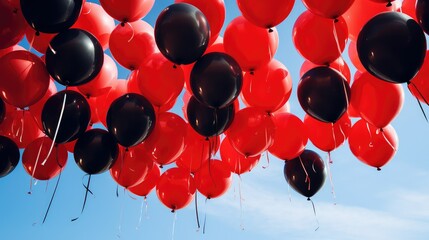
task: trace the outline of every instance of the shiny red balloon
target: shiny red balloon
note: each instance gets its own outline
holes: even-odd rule
[[[416,6],[417,0],[403,0],[402,2],[402,6],[401,8],[403,13],[404,13],[408,15],[413,18],[413,19],[417,21],[416,10]]]
[[[244,74],[242,93],[244,100],[248,105],[261,108],[267,112],[270,113],[274,112],[283,106],[288,100],[292,91],[292,78],[287,68],[282,63],[275,59],[272,59],[268,65],[262,67],[253,74],[248,73]]]
[[[278,35],[277,31],[274,27],[271,33],[266,30],[254,25],[241,16],[239,16],[230,22],[225,31],[224,38],[224,45],[226,53],[232,56],[239,64],[243,71],[254,71],[270,62],[277,50],[278,44]]]
[[[117,20],[121,22],[132,22],[137,21],[147,15],[153,6],[155,1],[156,0],[120,0],[122,1],[114,0],[100,0],[101,5],[108,14]]]
[[[50,77],[45,65],[39,57],[27,51],[13,51],[0,58],[0,71],[2,75],[2,78],[0,82],[0,93],[4,101],[19,108],[25,108],[35,103],[43,97],[49,87]]]
[[[19,148],[24,148],[30,143],[36,139],[44,135],[42,131],[41,131],[33,117],[29,111],[18,110],[7,113],[4,120],[0,125],[0,135],[6,136],[10,138],[17,144]]]
[[[146,177],[143,181],[136,185],[132,187],[128,188],[129,191],[139,196],[141,196],[145,197],[154,189],[157,184],[160,177],[160,169],[155,163],[154,165],[150,171],[146,176]]]
[[[306,11],[299,16],[294,25],[293,30],[293,43],[300,54],[306,59],[318,65],[326,65],[338,59],[343,51],[347,42],[348,32],[346,23],[342,17],[338,18],[336,21],[315,15],[309,11]]]
[[[30,47],[33,48],[39,52],[43,54],[45,54],[47,50],[51,40],[57,35],[55,34],[44,33],[36,32],[33,28],[29,27],[27,27],[25,33],[27,39],[30,44]]]
[[[157,195],[159,199],[166,207],[170,208],[173,212],[177,210],[181,209],[187,206],[192,200],[196,190],[196,187],[194,179],[189,172],[183,169],[177,168],[171,168],[162,174],[158,182],[156,189]]]
[[[424,62],[420,70],[417,74],[411,81],[411,82],[408,86],[409,89],[415,98],[417,98],[423,103],[429,104],[429,83],[428,79],[429,75],[429,51],[427,51],[425,57]]]
[[[267,0],[263,1],[259,0],[237,0],[237,3],[241,12],[246,19],[251,22],[257,26],[264,28],[271,28],[278,25],[286,19],[290,13],[294,5],[295,0]]]
[[[226,133],[230,140],[231,145],[239,152],[245,156],[256,156],[267,150],[272,145],[275,132],[275,126],[271,117],[263,110],[255,107],[249,107],[241,110],[236,114],[232,124]]]
[[[273,115],[273,121],[276,129],[275,135],[272,146],[267,150],[272,154],[280,159],[285,160],[290,160],[295,158],[299,156],[304,150],[307,144],[308,140],[308,134],[304,124],[299,118],[292,114],[288,113],[281,113]]]
[[[144,62],[145,58],[157,51],[154,38],[154,30],[151,25],[146,22],[141,20],[134,22],[130,23],[126,23],[117,25],[113,31],[110,36],[109,45],[112,55],[118,63],[128,69],[133,70],[138,69],[140,65]]]
[[[366,71],[365,67],[362,64],[359,58],[357,50],[357,46],[355,41],[351,40],[348,49],[348,54],[351,61],[354,66],[361,72]]]
[[[228,165],[224,162],[219,160],[210,160],[202,166],[202,167],[199,171],[195,173],[195,181],[197,190],[208,199],[216,198],[226,193],[230,186],[231,186],[232,178],[231,172]]]
[[[307,130],[309,138],[313,144],[319,149],[323,151],[330,152],[336,149],[342,145],[348,138],[351,126],[351,121],[347,114],[345,114],[335,123],[327,123],[319,121],[313,118],[308,115],[305,116],[304,120],[304,124]]]
[[[349,145],[352,152],[359,160],[368,165],[376,168],[379,170],[383,166],[389,162],[394,156],[398,148],[398,138],[396,132],[393,127],[389,125],[382,129],[377,128],[368,123],[363,120],[360,120],[354,124],[350,132],[349,139]]]
[[[41,137],[28,144],[23,153],[22,159],[22,163],[25,170],[28,174],[36,179],[41,180],[48,180],[53,178],[58,175],[65,166],[66,165],[68,156],[66,148],[64,146],[55,144],[50,154],[48,155],[50,149],[52,144],[52,140],[47,137]]]
[[[327,18],[335,19],[339,17],[349,9],[352,4],[353,4],[354,0],[340,0],[342,1],[334,0],[322,0],[324,1],[316,0],[303,0],[303,3],[307,9],[316,15]]]
[[[342,74],[349,84],[351,83],[351,74],[350,69],[347,64],[342,57],[339,57],[339,58],[329,64],[329,67],[336,70]],[[313,68],[320,66],[320,65],[315,64],[307,60],[305,60],[300,69],[300,77],[301,77],[307,72]]]
[[[1,1],[0,4],[0,49],[8,48],[18,43],[23,37],[25,33],[26,27],[27,29],[27,24],[22,14],[20,7],[8,1]]]
[[[42,111],[45,104],[48,99],[52,96],[57,93],[57,89],[54,80],[51,79],[49,85],[48,89],[43,97],[34,104],[29,107],[29,111],[33,117],[40,129],[43,131],[42,118]]]
[[[24,48],[18,45],[13,45],[15,46],[7,47],[9,48],[0,49],[0,58],[9,53],[13,51],[24,50],[25,50]]]
[[[363,72],[355,81],[351,89],[351,100],[350,104],[357,110],[362,118],[373,125],[378,128],[383,128],[389,124],[400,112],[402,108],[404,100],[404,92],[401,85],[384,81],[375,77],[367,72]]]
[[[113,179],[120,185],[127,189],[130,187],[136,186],[144,180],[154,166],[150,153],[146,151],[139,146],[133,147],[126,150],[122,147],[120,147],[119,155],[117,159],[110,169],[110,173]]]
[[[259,155],[251,157],[247,157],[240,153],[232,146],[228,137],[226,137],[222,142],[220,148],[221,160],[226,163],[228,164],[230,171],[239,175],[244,174],[242,173],[250,172],[259,162],[261,155]]]

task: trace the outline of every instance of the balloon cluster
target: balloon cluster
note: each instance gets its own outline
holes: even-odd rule
[[[236,0],[242,14],[227,25],[223,38],[219,36],[225,17],[224,0],[178,0],[160,13],[154,28],[141,19],[152,9],[155,0],[100,0],[100,5],[80,0],[8,0],[0,2],[0,70],[2,77],[0,84],[0,178],[9,174],[20,161],[19,148],[24,149],[22,160],[24,168],[32,178],[46,180],[57,176],[67,164],[67,151],[73,153],[76,164],[87,174],[98,174],[108,171],[118,184],[140,196],[146,196],[154,187],[162,204],[174,211],[188,206],[197,190],[209,199],[221,196],[231,185],[231,173],[243,174],[252,170],[257,164],[262,153],[267,152],[285,161],[284,173],[287,181],[296,191],[309,198],[322,187],[326,177],[325,165],[318,154],[305,148],[309,139],[320,150],[331,152],[348,140],[352,152],[360,161],[377,168],[384,166],[394,155],[398,146],[396,133],[390,123],[401,110],[404,96],[400,83],[407,83],[417,99],[427,104],[429,99],[429,85],[426,77],[429,70],[424,31],[428,32],[429,13],[426,0],[404,0],[404,14],[397,12],[400,2],[388,0],[302,0],[308,10],[299,16],[293,28],[293,41],[296,49],[306,60],[301,69],[301,78],[297,90],[299,103],[307,114],[303,121],[289,112],[286,106],[292,91],[292,80],[287,68],[274,58],[279,42],[276,26],[286,19],[294,6],[295,0]],[[353,82],[349,68],[341,56],[350,38],[349,55],[357,70]],[[170,111],[184,87],[184,118]],[[24,35],[36,51],[45,55],[41,58],[17,45]],[[118,80],[117,63],[132,71],[127,81]],[[176,164],[161,174],[160,167]],[[57,92],[55,81],[66,89]],[[109,47],[113,59],[103,52]],[[92,128],[99,121],[105,128]],[[352,126],[351,117],[361,117]],[[220,149],[220,160],[212,159]],[[240,110],[239,97],[246,106]]]

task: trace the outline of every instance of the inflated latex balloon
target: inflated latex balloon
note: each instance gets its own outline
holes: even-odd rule
[[[7,1],[1,1],[0,4],[0,49],[3,49],[11,47],[21,41],[24,36],[27,25],[20,9],[12,4],[11,2]]]
[[[4,177],[13,171],[17,165],[19,161],[20,157],[20,153],[17,145],[10,139],[4,136],[0,136],[0,178]]]
[[[268,0],[264,1],[256,0],[237,0],[238,7],[243,15],[246,19],[259,27],[264,28],[271,28],[278,25],[286,19],[292,10],[295,0]]]
[[[121,22],[133,22],[138,20],[146,16],[152,8],[154,4],[155,0],[119,0],[121,1],[115,0],[100,0],[101,5],[108,14],[117,20]]]

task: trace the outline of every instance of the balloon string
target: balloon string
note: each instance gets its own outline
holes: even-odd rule
[[[306,175],[306,176],[305,182],[307,183],[308,181],[308,191],[312,190],[311,189],[311,181],[308,173],[302,161],[301,156],[299,156],[299,159],[302,167]]]
[[[131,23],[127,22],[127,25],[129,25],[132,31],[132,35],[130,39],[129,38],[128,43],[130,43],[133,39],[135,34],[133,26],[132,27]]]
[[[31,52],[33,48],[33,46],[36,36],[36,34],[34,34],[29,44],[29,48],[28,52]]]
[[[146,211],[147,209],[147,205],[146,196],[145,196],[142,201],[141,203],[140,212],[139,221],[137,227],[136,225],[136,230],[139,230],[141,226],[143,213],[143,210],[146,204]]]
[[[81,211],[80,216],[73,219],[70,221],[75,221],[79,219],[79,218],[82,214],[85,208],[88,194],[89,192],[92,196],[93,195],[92,191],[89,189],[91,178],[91,174],[87,174],[82,177],[84,177],[88,175],[89,176],[88,179],[87,185],[83,184],[83,185],[85,189],[85,193],[84,200]]]
[[[269,155],[268,151],[266,152],[267,156],[266,154],[267,158],[267,166],[263,167],[265,166],[261,167],[264,169],[268,168],[270,163],[269,158],[268,154]],[[268,135],[267,131],[268,131],[266,127],[264,130],[265,143],[266,142],[268,142],[268,138],[267,134]]]
[[[122,230],[123,217],[124,213],[125,198],[123,197],[121,201],[122,201],[121,204],[121,208],[119,220],[118,231],[117,237],[120,238],[121,238]],[[125,189],[124,190],[125,192]]]
[[[204,216],[203,229],[203,233],[204,235],[206,231],[207,215],[207,206],[208,198],[206,198],[205,201],[205,211]]]
[[[316,229],[314,230],[316,231],[318,230],[320,226],[316,211],[316,209],[313,201],[309,198],[307,200],[311,202],[313,210],[313,211],[317,225]]]
[[[331,123],[332,137],[333,137],[334,145],[334,149],[336,149],[338,147],[337,144],[335,132],[334,125],[334,123]],[[332,163],[331,161],[330,163]]]
[[[270,165],[270,160],[268,151],[266,151],[266,155],[267,165],[266,166],[262,166],[263,169],[267,169]]]
[[[340,45],[338,36],[336,27],[336,23],[334,19],[333,24],[333,33],[337,48],[339,54],[341,55],[342,53]]]
[[[46,220],[50,209],[54,198],[56,194],[57,189],[60,181],[62,172],[62,167],[61,169],[55,186],[54,191],[51,198],[47,209],[43,219],[42,224],[45,223]]]
[[[289,180],[285,180],[287,181],[288,195],[288,197],[291,204],[292,200],[290,188]]]
[[[421,92],[413,82],[409,82],[408,85],[408,87],[411,91],[410,86],[411,84],[416,90],[421,98],[422,98],[427,105],[429,105],[428,101],[426,100],[424,96]],[[421,110],[422,114],[423,114],[426,121],[429,122],[426,114],[421,103],[417,97],[414,98],[417,100],[417,101]]]
[[[371,132],[370,127],[368,122],[366,122],[366,126],[370,137],[370,141],[368,146],[371,148],[373,147],[373,137]]]
[[[91,13],[92,8],[90,7],[92,7],[92,3],[88,2],[89,6],[89,8],[88,12],[84,13],[81,14],[86,15],[87,15]]]
[[[386,144],[387,142],[389,146],[396,152],[397,150],[393,145],[391,142],[386,136],[383,130],[381,130],[381,134],[386,141]]]
[[[333,182],[333,178],[330,166],[332,163],[333,162],[331,158],[331,154],[332,153],[328,152],[328,162],[325,163],[327,167],[329,178],[330,183],[331,187],[331,192],[333,197],[334,203],[335,206],[336,204],[336,198],[335,187]]]
[[[177,211],[174,211],[173,219],[172,232],[171,240],[174,240],[175,231],[175,227],[177,219]]]
[[[49,180],[47,180],[46,183],[45,190],[45,194],[48,190],[49,184]]]
[[[242,203],[244,200],[242,196],[242,191],[241,186],[242,180],[241,175],[238,175],[239,179],[238,185],[239,189],[239,193],[240,207],[240,226],[241,230],[245,230],[244,224],[243,221],[243,203]]]
[[[199,231],[201,227],[200,226],[199,214],[198,209],[198,192],[195,192],[195,211],[196,215],[197,227],[197,232]]]
[[[51,45],[50,43],[48,46],[50,50],[51,50],[53,54],[56,54],[56,52]]]
[[[38,154],[37,154],[35,163],[33,169],[30,180],[30,188],[28,194],[32,194],[32,189],[34,177],[35,172],[38,165],[39,157],[40,159],[41,149],[42,151],[44,141],[42,141],[42,143],[40,147],[39,146]]]
[[[51,153],[53,148],[54,147],[58,132],[60,127],[64,112],[66,103],[67,95],[66,93],[65,93],[59,118],[58,122],[53,139],[50,148],[46,157],[42,163],[41,165],[43,166],[47,163],[46,162],[50,156]]]

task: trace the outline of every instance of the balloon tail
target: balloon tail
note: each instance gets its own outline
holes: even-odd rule
[[[287,180],[288,195],[288,197],[291,204],[292,201],[291,194],[289,180]]]
[[[338,148],[337,147],[337,145],[335,144],[337,144],[335,132],[334,125],[334,123],[331,123],[332,136],[334,143],[334,149]]]
[[[411,91],[410,86],[411,85],[416,90],[419,95],[424,101],[428,106],[429,104],[428,102],[422,93],[413,82],[410,82],[408,83],[408,87]],[[422,113],[426,121],[429,122],[426,114],[421,103],[417,97],[414,98],[416,99],[418,103]]]
[[[387,137],[382,129],[380,130],[381,134],[385,140],[388,145],[396,152],[397,150],[395,147]]]
[[[139,230],[141,226],[142,221],[143,211],[145,205],[145,203],[147,207],[146,197],[145,196],[141,203],[140,212],[140,214],[138,224],[136,227],[136,230]]]
[[[299,155],[299,159],[302,167],[306,175],[306,176],[305,182],[307,183],[308,181],[308,191],[312,190],[311,189],[311,181],[308,173],[304,165],[300,156]]]
[[[47,155],[41,165],[43,166],[47,163],[46,162],[50,156],[51,153],[55,144],[55,143],[57,136],[61,123],[63,116],[64,113],[67,96],[67,95],[65,92],[62,106],[58,122],[53,139],[52,138],[52,143],[49,150]]]
[[[36,35],[35,33],[31,39],[30,44],[29,42],[29,47],[28,52],[31,52],[33,48],[33,46],[36,36]]]
[[[21,121],[21,126],[20,130],[21,129],[19,137],[20,144],[21,143],[23,142],[24,126],[25,127],[24,121],[25,111],[22,111],[22,117],[20,123]]]
[[[79,219],[79,218],[82,214],[85,208],[88,195],[89,192],[92,196],[93,195],[92,191],[89,189],[90,185],[91,178],[91,174],[89,174],[87,185],[83,184],[83,185],[85,189],[85,193],[84,200],[81,211],[80,216],[73,219],[70,221],[75,221]],[[84,177],[86,176],[85,174]]]
[[[270,160],[268,151],[266,151],[266,155],[267,165],[266,166],[262,166],[263,169],[267,169],[270,165]]]
[[[28,194],[32,194],[32,188],[33,184],[34,176],[38,163],[40,156],[44,141],[43,141],[40,147],[39,148],[35,163],[33,169],[30,180],[30,190],[29,188]]]
[[[117,237],[120,238],[121,238],[122,232],[123,217],[124,213],[124,209],[125,201],[124,203],[125,198],[122,198],[121,208],[119,220],[118,231]]]
[[[309,198],[307,200],[311,202],[313,210],[314,215],[316,222],[317,226],[315,230],[316,231],[318,230],[320,226],[316,211],[316,209],[313,201]]]
[[[203,233],[204,235],[206,231],[207,215],[207,204],[208,198],[206,198],[205,201],[205,211],[204,216],[203,229]]]
[[[335,206],[336,204],[336,200],[335,185],[334,187],[332,172],[330,166],[332,163],[331,154],[332,153],[328,152],[328,162],[325,163],[325,164],[327,168],[329,179],[331,187],[331,192],[333,197],[334,203]]]
[[[132,34],[129,40],[128,41],[129,44],[133,39],[135,35],[135,32],[133,26],[132,27],[131,23],[127,22],[127,25],[129,25],[132,31]]]
[[[340,45],[337,31],[336,26],[336,22],[334,19],[333,24],[333,34],[336,44],[339,55],[341,55],[342,52],[341,49]]]
[[[177,219],[177,212],[173,210],[174,216],[173,214],[173,218],[172,231],[171,240],[174,240],[175,231],[175,227]]]
[[[46,211],[43,219],[42,224],[45,223],[46,220],[50,209],[53,201],[56,194],[57,189],[61,178],[62,170],[63,169],[61,169],[55,186],[54,191],[50,200],[48,207]]]
[[[196,229],[197,233],[199,231],[201,227],[200,228],[200,223],[198,209],[198,195],[196,191],[195,194],[195,210],[197,225],[197,231]]]
[[[244,200],[242,196],[242,192],[241,185],[242,179],[240,175],[238,175],[239,177],[238,188],[239,186],[239,192],[240,208],[240,226],[241,230],[245,230],[243,219],[243,202]]]
[[[366,126],[370,137],[370,141],[368,146],[371,148],[373,147],[373,137],[371,132],[370,127],[368,122],[366,122]]]
[[[392,5],[391,1],[389,1],[386,6],[387,7],[391,7]],[[402,10],[401,11],[402,13]]]

